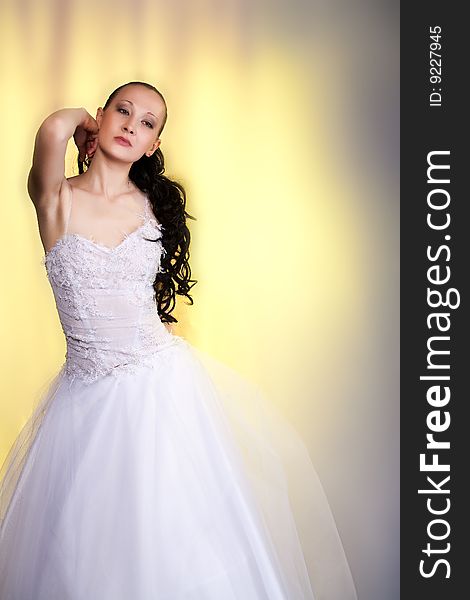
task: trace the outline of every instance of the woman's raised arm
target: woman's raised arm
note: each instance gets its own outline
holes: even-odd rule
[[[29,196],[38,209],[43,209],[56,202],[65,177],[64,172],[64,161],[68,141],[77,130],[76,142],[82,157],[85,153],[85,146],[87,138],[97,134],[98,128],[96,121],[84,108],[65,108],[57,111],[48,116],[41,125],[36,135],[32,166],[30,170],[27,184]]]

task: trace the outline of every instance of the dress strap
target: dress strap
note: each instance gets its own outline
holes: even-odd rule
[[[68,185],[70,191],[69,196],[70,197],[69,208],[67,216],[65,223],[65,226],[64,235],[67,234],[70,221],[71,213],[72,213],[73,195],[73,186],[70,185],[70,182]]]
[[[144,210],[142,214],[146,222],[153,222],[157,225],[159,226],[159,224],[152,207],[150,199],[146,195],[144,206]]]
[[[147,195],[146,194],[144,205],[144,213],[146,220],[148,220],[152,217],[154,217],[153,212],[150,207],[150,201]]]

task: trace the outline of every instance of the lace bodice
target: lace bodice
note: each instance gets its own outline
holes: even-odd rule
[[[157,272],[161,272],[161,259],[166,252],[161,243],[161,225],[156,222],[147,199],[142,216],[142,225],[126,236],[118,246],[110,248],[76,233],[65,233],[44,256],[43,261],[54,295],[61,324],[66,338],[67,348],[64,366],[65,373],[73,379],[77,377],[87,382],[92,382],[101,376],[127,371],[133,371],[141,365],[150,363],[158,352],[177,338],[168,331],[157,314],[153,285]]]

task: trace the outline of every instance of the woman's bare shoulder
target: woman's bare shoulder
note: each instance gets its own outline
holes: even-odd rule
[[[76,175],[68,178],[64,178],[63,186],[69,187],[75,187],[78,185],[80,185],[80,181],[82,177],[81,173],[80,175]]]

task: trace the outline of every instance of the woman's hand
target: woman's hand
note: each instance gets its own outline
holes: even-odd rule
[[[91,159],[98,145],[98,134],[99,128],[95,119],[87,112],[86,115],[82,122],[77,126],[73,135],[74,140],[79,152],[79,159],[82,163],[87,155]]]

